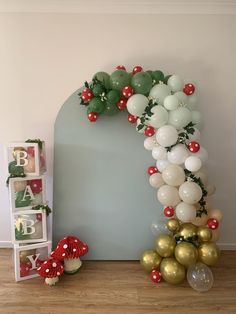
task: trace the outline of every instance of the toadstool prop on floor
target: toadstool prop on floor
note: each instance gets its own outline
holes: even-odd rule
[[[55,283],[59,281],[59,279],[58,277],[64,272],[64,268],[61,262],[52,258],[49,258],[49,259],[42,263],[41,266],[37,268],[37,270],[40,276],[44,278],[45,278],[45,283],[51,286],[57,284]]]
[[[88,245],[76,237],[74,236],[68,236],[59,241],[59,242],[56,248],[51,254],[52,257],[60,261],[64,261],[64,267],[65,273],[69,274],[73,274],[77,272],[81,266],[82,264],[80,257],[84,255],[88,252]]]

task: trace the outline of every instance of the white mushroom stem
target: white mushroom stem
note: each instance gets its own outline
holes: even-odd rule
[[[56,284],[59,280],[59,278],[58,277],[55,277],[51,278],[45,278],[45,283],[51,286]]]
[[[81,267],[82,263],[80,259],[81,258],[67,258],[69,259],[64,259],[64,268],[65,272],[69,273],[73,273],[75,272]]]

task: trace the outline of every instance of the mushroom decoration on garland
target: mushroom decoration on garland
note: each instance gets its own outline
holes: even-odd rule
[[[80,257],[84,255],[88,252],[88,245],[76,237],[74,236],[68,236],[59,241],[59,242],[56,248],[51,254],[51,256],[55,259],[60,261],[64,261],[64,267],[65,273],[69,274],[73,274],[76,273],[81,266],[82,264]]]
[[[56,284],[59,280],[59,278],[58,277],[63,274],[64,270],[64,268],[61,262],[52,258],[49,258],[49,259],[43,262],[40,267],[37,268],[37,270],[40,276],[44,278],[45,278],[45,283],[51,286]]]

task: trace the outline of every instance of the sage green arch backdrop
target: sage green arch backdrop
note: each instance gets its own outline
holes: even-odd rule
[[[127,113],[122,112],[112,117],[103,116],[95,123],[91,123],[87,120],[86,108],[79,105],[78,91],[75,91],[64,104],[59,112],[55,123],[54,204],[54,243],[66,235],[72,234],[78,236],[89,245],[90,251],[86,259],[128,260],[139,259],[141,252],[148,248],[152,248],[154,244],[154,237],[150,230],[151,221],[160,219],[161,208],[156,197],[156,192],[149,184],[146,169],[151,165],[155,165],[150,152],[145,150],[143,146],[144,136],[136,132],[134,125],[127,123]]]

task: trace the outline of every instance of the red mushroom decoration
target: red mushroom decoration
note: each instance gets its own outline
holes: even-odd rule
[[[58,276],[59,277],[64,271],[64,268],[61,262],[52,258],[49,258],[49,259],[43,262],[37,269],[37,271],[41,277],[45,278],[45,283],[51,286],[56,284],[59,280]]]
[[[60,261],[64,261],[64,267],[65,273],[69,274],[73,274],[77,272],[81,266],[82,264],[80,257],[84,255],[88,252],[88,245],[76,237],[74,236],[68,236],[59,241],[59,242],[56,248],[51,254],[52,257]]]

